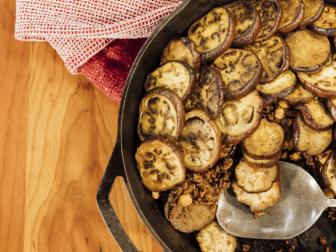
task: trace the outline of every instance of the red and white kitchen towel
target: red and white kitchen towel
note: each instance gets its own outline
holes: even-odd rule
[[[179,6],[182,0],[17,0],[16,23],[15,37],[20,40],[37,41],[48,41],[63,60],[65,65],[70,72],[83,74],[87,79],[100,88],[115,101],[119,101],[129,69],[135,57],[145,40],[159,23],[164,18]]]

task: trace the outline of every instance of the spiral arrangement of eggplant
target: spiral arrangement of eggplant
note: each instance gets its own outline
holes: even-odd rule
[[[174,39],[167,44],[161,56],[160,65],[149,74],[144,85],[146,92],[139,107],[138,135],[141,142],[136,153],[139,172],[145,187],[152,192],[169,191],[164,210],[166,217],[175,229],[187,233],[201,230],[196,237],[202,251],[215,251],[219,245],[226,251],[235,251],[236,239],[224,232],[214,220],[219,193],[230,187],[239,202],[249,207],[254,216],[260,216],[277,203],[281,195],[281,185],[278,163],[279,159],[296,161],[326,156],[320,174],[326,187],[336,195],[336,166],[335,155],[326,155],[334,147],[336,112],[336,8],[319,0],[256,0],[252,1],[238,1],[214,8],[194,22],[182,37]],[[289,149],[295,151],[289,158],[285,152]]]

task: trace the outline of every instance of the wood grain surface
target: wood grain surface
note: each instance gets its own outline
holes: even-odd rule
[[[15,0],[1,0],[0,5],[2,12],[0,19],[0,185],[0,251],[12,252],[21,251],[61,252],[74,251],[116,251],[120,250],[103,222],[96,205],[95,198],[97,189],[115,143],[118,105],[112,102],[82,77],[69,74],[55,52],[45,43],[35,43],[19,42],[14,39]],[[123,225],[140,251],[162,251],[161,247],[147,230],[138,216],[132,204],[121,179],[117,179],[114,185],[110,197]]]

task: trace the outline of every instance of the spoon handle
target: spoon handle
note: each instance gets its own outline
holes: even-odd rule
[[[328,207],[336,207],[336,199],[329,199],[328,203]]]

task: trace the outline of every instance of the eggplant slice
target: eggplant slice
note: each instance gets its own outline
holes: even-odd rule
[[[225,95],[224,85],[220,75],[216,70],[206,66],[202,72],[202,76],[199,84],[197,88],[198,100],[200,105],[208,112],[211,117],[216,117],[222,111],[224,103],[224,93]]]
[[[298,83],[293,92],[283,98],[288,104],[293,105],[302,104],[306,103],[310,101],[314,98],[314,95],[310,92],[304,88],[299,84]]]
[[[299,109],[306,124],[313,129],[318,130],[324,130],[329,128],[333,125],[334,121],[332,117],[328,114],[323,105],[319,101],[314,99],[308,103],[297,106],[297,109]]]
[[[179,97],[175,93],[168,89],[162,88],[158,88],[151,91],[142,99],[140,104],[139,111],[138,134],[141,141],[142,141],[149,137],[162,136],[168,136],[176,138],[181,134],[182,129],[184,125],[184,118],[185,114],[183,104]]]
[[[180,61],[185,63],[192,67],[196,73],[199,72],[201,63],[201,59],[200,54],[196,51],[195,46],[192,41],[191,41],[187,38],[178,38],[180,39],[175,39],[171,41],[170,42],[166,47],[163,52],[161,58],[161,65],[162,65],[170,61]]]
[[[264,192],[258,193],[249,193],[245,191],[235,183],[231,186],[233,190],[236,195],[238,201],[243,204],[249,206],[250,210],[257,216],[261,216],[264,215],[264,211],[268,208],[275,205],[278,201],[280,197],[281,193],[280,188],[280,183],[278,182],[274,182],[269,190]]]
[[[318,155],[322,153],[327,149],[330,144],[332,140],[332,129],[329,129],[321,131],[317,131],[311,128],[302,120],[300,116],[297,116],[293,123],[294,129],[294,133],[293,137],[294,141],[294,145],[297,150],[302,152],[306,152],[308,155],[313,156]]]
[[[281,37],[277,36],[273,36],[266,41],[254,43],[246,47],[249,51],[250,50],[256,54],[260,60],[264,69],[261,81],[263,83],[269,82],[273,80],[283,72],[288,69],[289,65],[289,51],[287,46],[285,42]]]
[[[255,168],[260,168],[260,167],[264,168],[268,168],[272,167],[277,164],[277,163],[280,158],[282,153],[281,152],[281,151],[273,157],[272,158],[260,159],[255,159],[251,157],[244,152],[243,153],[243,157],[246,162],[250,164],[249,165]]]
[[[192,68],[188,65],[182,62],[176,61],[171,61],[159,67],[153,72],[149,74],[146,81],[145,86],[146,91],[149,91],[155,88],[161,87],[169,89],[176,93],[182,100],[188,96],[192,89],[195,83],[195,74]]]
[[[235,37],[233,43],[234,46],[241,47],[253,42],[258,34],[261,28],[261,20],[258,12],[251,2],[247,1],[236,1],[231,4],[224,6],[229,10],[232,15],[235,22]]]
[[[331,154],[329,158],[325,165],[323,166],[322,173],[323,180],[326,186],[335,194],[336,194],[336,165],[335,154]]]
[[[282,9],[282,16],[278,30],[282,33],[287,33],[292,31],[299,27],[304,17],[304,10],[305,10],[303,1],[301,0],[280,0],[280,5]]]
[[[300,26],[303,27],[307,26],[312,24],[320,18],[323,12],[324,8],[324,1],[322,0],[303,0],[304,6],[304,18]]]
[[[265,119],[262,119],[258,127],[249,137],[244,140],[243,144],[244,152],[249,156],[255,159],[262,159],[275,157],[281,150],[283,145],[284,139],[284,132],[281,126],[274,122],[270,122]]]
[[[332,62],[326,65],[321,69],[317,72],[311,73],[298,73],[298,77],[300,81],[306,89],[318,96],[324,98],[336,98],[336,58],[334,55]]]
[[[296,83],[296,78],[295,74],[291,71],[290,70],[286,70],[286,71],[280,74],[277,78],[270,82],[263,84],[258,85],[256,88],[259,92],[263,94],[267,99],[272,101],[275,100],[286,97],[288,95],[294,91]]]
[[[256,7],[260,15],[261,19],[262,26],[261,30],[258,34],[256,39],[257,43],[268,39],[274,35],[279,27],[282,15],[282,11],[279,0],[262,0],[256,3],[257,7]]]
[[[326,103],[330,113],[336,123],[336,98],[333,99],[328,99]]]
[[[262,74],[262,65],[259,59],[253,52],[241,49],[229,49],[216,59],[213,64],[213,67],[218,70],[222,78],[225,89],[225,95],[227,99],[238,99],[242,97],[251,92],[260,81]]]
[[[182,131],[181,136],[179,140],[179,146],[181,147],[183,154],[183,158],[185,167],[190,170],[196,172],[203,172],[209,169],[215,164],[219,157],[221,145],[221,134],[215,122],[210,118],[206,112],[200,109],[194,109],[186,114],[185,119],[185,125]]]
[[[321,35],[328,36],[336,36],[336,9],[334,6],[326,5],[321,16],[316,22],[314,22],[311,28],[313,31]]]
[[[257,193],[264,192],[268,190],[272,187],[273,182],[277,179],[278,173],[278,168],[277,164],[276,164],[269,168],[258,167],[252,166],[247,162],[243,158],[236,167],[235,172],[236,177],[238,186],[247,192],[252,193]]]
[[[290,66],[294,71],[299,72],[310,72],[317,71],[326,64],[330,60],[331,50],[329,41],[327,37],[318,35],[308,30],[299,30],[289,35],[286,39],[290,52]]]
[[[222,251],[229,252],[233,252],[236,250],[237,246],[237,240],[235,237],[223,230],[215,221],[210,224],[204,228],[200,230],[196,237],[196,239],[198,242],[202,252],[218,252]]]
[[[238,144],[250,135],[258,126],[261,119],[261,114],[263,105],[262,100],[257,91],[254,91],[246,96],[238,100],[232,101],[228,101],[224,103],[223,110],[220,115],[216,118],[216,122],[219,128],[224,135],[224,140],[225,144]]]
[[[151,191],[156,192],[164,191],[169,190],[181,183],[185,180],[186,172],[185,168],[184,168],[182,155],[180,151],[176,145],[166,139],[160,138],[149,140],[141,144],[138,148],[135,156],[142,181],[146,188]]]
[[[164,207],[165,216],[174,228],[184,233],[190,233],[202,229],[212,222],[215,218],[217,207],[218,194],[216,195],[215,191],[207,181],[197,174],[191,174],[183,184],[170,191],[169,195]]]
[[[222,7],[218,7],[213,9],[194,23],[191,26],[188,31],[188,37],[195,45],[196,51],[200,53],[203,61],[208,61],[212,60],[223,52],[230,47],[232,42],[234,38],[234,21],[230,13],[226,8]]]

